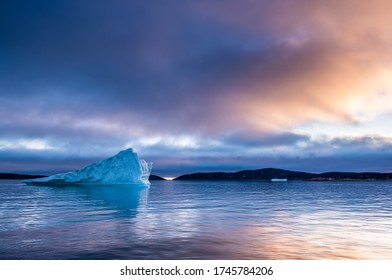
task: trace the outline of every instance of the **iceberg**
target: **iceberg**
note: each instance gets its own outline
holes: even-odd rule
[[[140,160],[137,154],[133,150],[132,148],[128,148],[111,157],[99,162],[91,164],[79,170],[58,174],[52,176],[36,179],[24,180],[23,182],[27,184],[43,184],[47,185],[66,184],[141,184],[149,186],[150,185],[149,178],[152,167],[152,163],[148,163],[144,160]]]

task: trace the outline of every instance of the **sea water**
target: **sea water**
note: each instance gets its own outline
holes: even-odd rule
[[[119,185],[107,186],[29,186],[17,181],[2,180],[0,184],[0,259],[7,259],[392,259],[392,181],[302,182],[202,182],[180,181],[152,181],[151,187]]]

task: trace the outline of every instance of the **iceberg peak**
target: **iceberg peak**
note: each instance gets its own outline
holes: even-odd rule
[[[64,184],[68,183],[73,184],[137,184],[150,185],[149,178],[152,167],[152,163],[148,163],[144,160],[140,160],[137,154],[133,151],[132,147],[122,151],[117,154],[102,161],[91,164],[79,170],[54,175],[48,177],[22,181],[28,184]]]

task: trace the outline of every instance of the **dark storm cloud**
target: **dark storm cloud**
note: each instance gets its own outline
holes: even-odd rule
[[[212,93],[201,85],[204,77],[197,77],[197,73],[181,74],[190,66],[183,62],[199,52],[208,51],[210,47],[217,48],[214,44],[220,41],[218,31],[210,33],[207,26],[201,28],[184,14],[184,3],[178,3],[174,6],[149,4],[132,1],[118,1],[108,6],[106,1],[96,1],[93,6],[89,1],[59,1],[55,3],[39,1],[33,5],[28,1],[17,1],[4,4],[2,11],[3,27],[1,57],[4,63],[1,72],[2,98],[19,97],[13,109],[39,110],[38,115],[48,118],[58,118],[58,110],[76,119],[91,117],[117,116],[116,121],[130,124],[143,122],[153,128],[162,127],[162,120],[171,121],[175,126],[200,115],[200,108],[192,113],[192,105],[203,105],[208,112],[203,96]],[[159,121],[154,121],[155,117],[159,117]],[[150,118],[144,117],[151,114]]]

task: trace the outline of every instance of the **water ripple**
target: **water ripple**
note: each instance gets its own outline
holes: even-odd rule
[[[155,182],[150,188],[137,188],[130,186],[65,186],[59,187],[37,186],[26,186],[16,181],[0,181],[0,258],[5,259],[392,259],[392,193],[391,182],[292,182],[282,183],[260,182]]]

